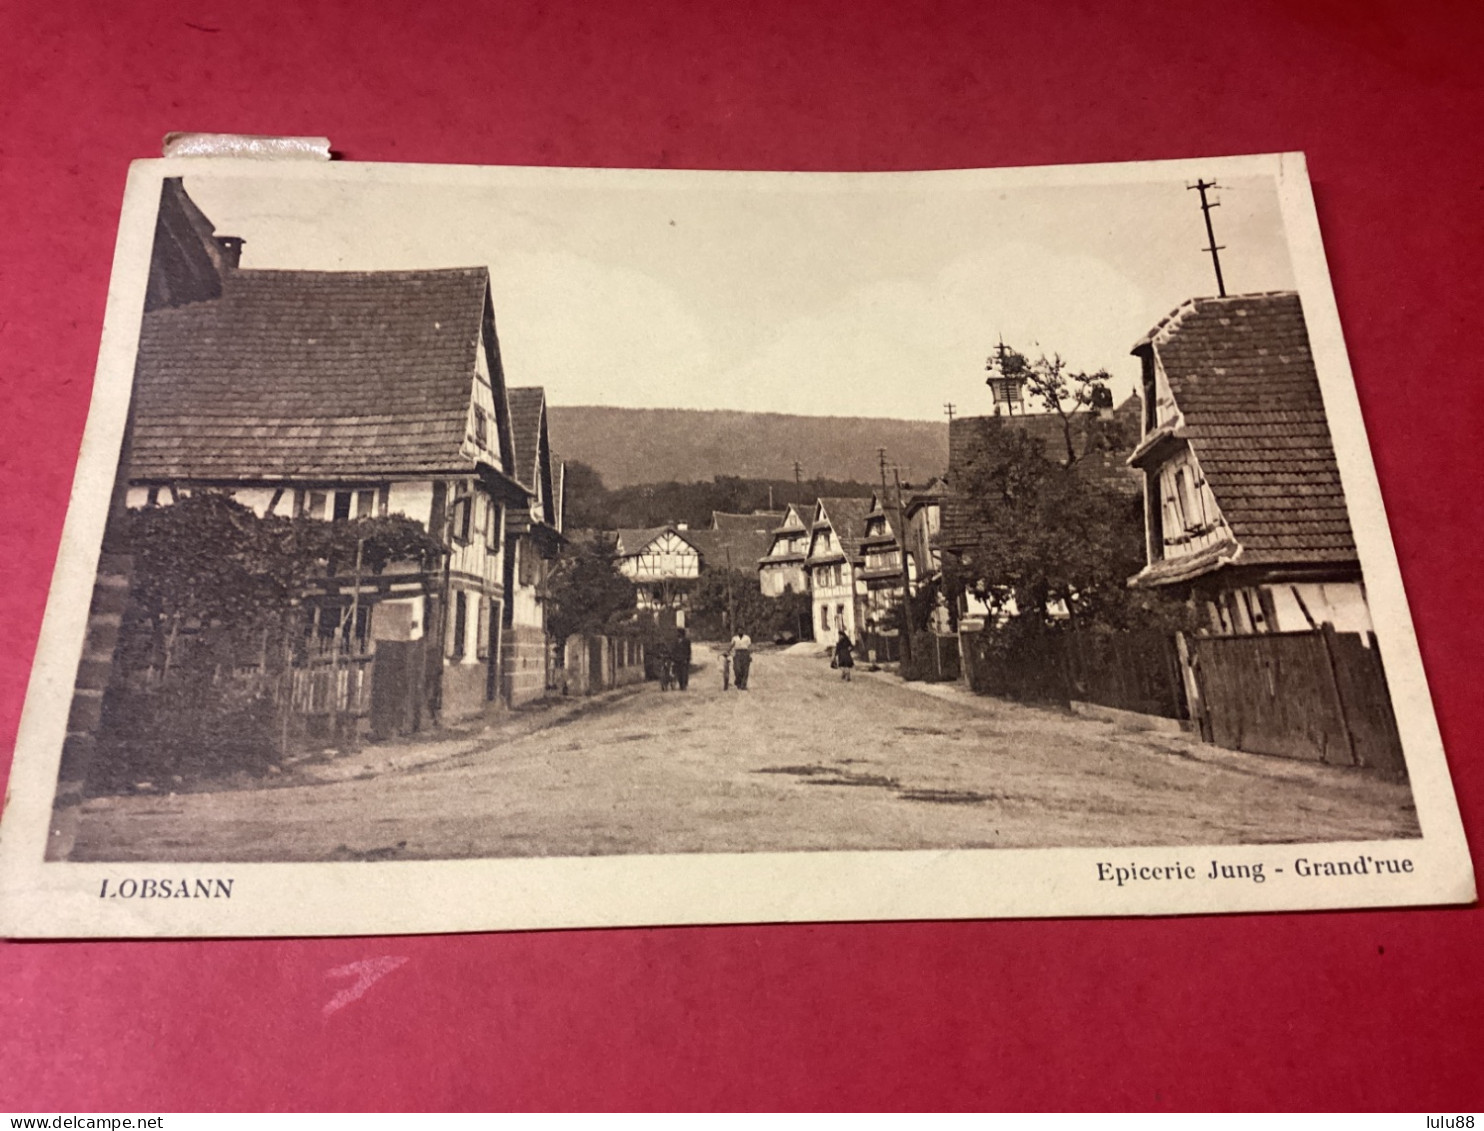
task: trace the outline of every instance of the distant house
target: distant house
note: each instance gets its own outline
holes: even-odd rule
[[[551,651],[546,622],[545,587],[549,564],[561,544],[561,465],[554,461],[549,445],[545,394],[541,387],[508,389],[516,478],[531,491],[526,505],[507,508],[506,531],[504,629],[501,655],[504,698],[512,707],[545,695]]]
[[[947,483],[942,477],[935,477],[921,487],[909,488],[904,507],[907,551],[911,557],[916,579],[925,583],[938,575],[942,568],[942,553],[940,545],[943,500],[948,493]]]
[[[1132,350],[1143,362],[1143,438],[1128,462],[1144,476],[1147,564],[1131,584],[1190,593],[1205,610],[1211,632],[1237,634],[1309,630],[1326,623],[1343,632],[1368,632],[1371,626],[1361,574],[1300,300],[1296,293],[1280,292],[1189,300],[1156,325]]]
[[[768,552],[757,563],[761,591],[764,596],[777,597],[787,592],[803,593],[809,591],[805,563],[809,548],[812,512],[799,505],[790,504],[786,509],[780,523],[771,531]]]
[[[854,640],[858,640],[866,619],[866,584],[861,575],[865,563],[860,546],[866,533],[866,519],[873,506],[872,499],[832,497],[819,499],[814,508],[805,567],[812,599],[812,613],[816,640],[832,640],[841,628]]]
[[[429,642],[414,665],[429,708],[450,721],[476,714],[499,697],[500,630],[505,597],[505,508],[526,505],[531,494],[516,477],[508,405],[486,268],[373,272],[245,270],[236,267],[241,241],[216,236],[176,179],[166,183],[140,340],[131,426],[125,457],[128,507],[165,505],[191,490],[220,489],[260,514],[333,520],[402,514],[422,524],[445,548],[445,567],[427,571],[397,563],[356,583],[337,576],[305,596],[306,635],[321,642],[340,634],[349,652],[374,653],[380,643]]]
[[[989,614],[996,579],[976,576],[976,552],[990,536],[988,524],[971,492],[976,475],[997,449],[997,432],[1014,429],[1041,441],[1049,458],[1057,459],[1065,454],[1068,438],[1060,415],[1045,412],[1005,415],[957,417],[950,422],[950,462],[947,487],[941,497],[941,527],[937,542],[941,568],[951,567],[962,583],[948,598],[956,603],[959,615],[976,618]],[[1081,475],[1135,498],[1141,490],[1141,475],[1125,465],[1140,435],[1140,399],[1131,395],[1114,409],[1078,413],[1071,422],[1071,441]]]
[[[651,528],[627,528],[616,531],[615,551],[617,566],[621,573],[635,582],[637,587],[637,607],[642,611],[685,610],[689,593],[700,576],[701,554],[692,534],[683,524],[669,524]]]
[[[784,517],[784,513],[760,511],[749,514],[732,514],[713,511],[710,529],[687,531],[686,537],[699,551],[702,569],[724,569],[750,574],[757,569],[759,560],[767,553],[773,539],[772,531]]]
[[[881,495],[872,494],[864,521],[864,530],[860,542],[860,566],[857,578],[865,590],[864,619],[858,627],[880,633],[896,633],[899,628],[895,615],[905,599],[901,547]],[[909,577],[915,577],[915,566],[909,556],[908,563]]]

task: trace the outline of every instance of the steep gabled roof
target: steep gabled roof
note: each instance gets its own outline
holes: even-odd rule
[[[881,530],[874,534],[867,535],[863,532],[861,543],[864,546],[877,546],[896,543],[895,526],[881,496],[873,494],[866,517],[867,523],[879,517],[883,520]]]
[[[773,528],[775,533],[786,530],[792,532],[796,532],[800,530],[807,531],[812,523],[812,511],[805,508],[800,504],[791,504],[787,505],[777,526]]]
[[[483,267],[445,270],[365,272],[251,270],[226,273],[220,299],[145,313],[137,361],[130,474],[132,478],[249,481],[337,479],[476,470],[479,462],[466,447],[481,330],[491,353],[497,419],[491,421],[505,465],[510,463],[508,424],[488,296],[488,271]]]
[[[950,493],[946,480],[940,476],[934,476],[925,484],[917,486],[904,485],[904,489],[908,492],[904,508],[906,516],[909,517],[925,506],[940,505],[945,497]]]
[[[1356,551],[1300,299],[1293,291],[1188,300],[1134,346],[1134,354],[1152,354],[1164,371],[1181,419],[1172,436],[1188,441],[1241,551],[1234,560],[1241,565],[1356,563]],[[1134,458],[1137,463],[1152,444],[1147,440]]]
[[[518,387],[507,389],[514,458],[515,478],[535,496],[539,494],[540,512],[535,518],[529,508],[511,509],[507,518],[511,529],[518,531],[529,530],[532,522],[543,524],[550,532],[561,533],[560,466],[550,450],[544,389],[540,387]]]
[[[510,407],[512,440],[515,458],[514,478],[533,490],[538,486],[541,475],[541,441],[544,422],[545,396],[542,387],[513,387],[506,390]]]
[[[1049,458],[1058,459],[1065,455],[1065,435],[1060,417],[1049,412],[1020,415],[957,417],[950,422],[950,463],[947,492],[942,498],[942,518],[939,545],[946,550],[961,550],[974,546],[987,536],[986,524],[966,492],[980,463],[994,450],[997,430],[1016,429],[1041,441]],[[1139,439],[1141,411],[1139,397],[1131,395],[1105,420],[1081,413],[1073,424],[1073,445],[1079,456],[1077,469],[1091,480],[1134,495],[1141,491],[1141,477],[1124,464]]]
[[[617,541],[617,551],[620,556],[629,557],[639,554],[652,543],[667,533],[673,534],[699,552],[695,539],[695,532],[688,530],[681,530],[672,523],[662,526],[646,528],[621,528],[616,531]]]
[[[163,179],[145,295],[145,310],[151,310],[220,298],[224,276],[237,266],[243,241],[237,237],[217,236],[213,225],[184,189],[181,177]]]
[[[765,558],[759,560],[772,564],[781,564],[804,561],[806,555],[801,552],[788,550],[788,541],[802,534],[808,535],[811,526],[812,514],[806,516],[803,512],[800,504],[788,504],[781,521],[772,531]]]
[[[818,500],[818,506],[822,511],[822,518],[813,524],[816,530],[828,525],[834,532],[846,556],[853,559],[860,557],[860,545],[865,533],[865,519],[870,510],[871,500],[864,498],[842,497],[823,497]]]

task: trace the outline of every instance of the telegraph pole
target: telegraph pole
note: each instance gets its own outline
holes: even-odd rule
[[[887,464],[885,447],[878,447],[878,458],[880,470],[881,484],[882,489],[881,500],[882,506],[884,511],[886,505],[887,497],[886,468]]]
[[[904,670],[910,671],[912,664],[912,633],[911,578],[908,560],[907,540],[899,470],[894,467],[893,472],[896,489],[897,534],[898,538],[903,589],[901,639],[901,665]]]
[[[1214,181],[1208,182],[1199,178],[1195,185],[1187,185],[1187,190],[1197,190],[1200,195],[1201,206],[1208,236],[1208,246],[1202,250],[1210,253],[1213,261],[1218,288],[1219,297],[1227,297],[1219,259],[1219,251],[1225,247],[1216,243],[1210,212],[1212,208],[1219,206],[1219,201],[1208,201],[1207,191],[1221,187]]]
[[[952,402],[945,402],[944,407],[945,411],[950,427],[954,419],[956,409],[956,405]]]
[[[796,487],[801,487],[802,464],[796,459],[793,463],[793,468]]]

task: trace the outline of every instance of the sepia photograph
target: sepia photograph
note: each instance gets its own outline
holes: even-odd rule
[[[427,930],[669,921],[1208,911],[1470,900],[1473,881],[1344,353],[1301,155],[1124,165],[892,175],[451,168],[187,159],[136,163],[130,179],[95,401],[17,756],[3,839],[6,930],[18,934]]]

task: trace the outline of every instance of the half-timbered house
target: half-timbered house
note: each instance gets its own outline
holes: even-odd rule
[[[865,588],[865,618],[862,627],[874,633],[894,635],[899,631],[897,616],[905,597],[901,546],[890,514],[881,495],[873,493],[864,522],[864,532],[860,544],[861,565],[858,576]],[[908,557],[909,577],[915,575],[915,563]]]
[[[401,514],[424,526],[444,549],[434,570],[392,561],[374,576],[327,577],[305,595],[306,633],[355,654],[371,655],[383,644],[415,646],[398,663],[415,685],[419,706],[449,722],[475,714],[499,699],[500,628],[505,614],[505,508],[525,505],[530,494],[516,479],[507,397],[486,268],[361,272],[239,269],[240,241],[222,242],[176,180],[166,184],[161,231],[171,216],[181,231],[170,238],[158,285],[153,277],[140,337],[130,429],[123,461],[128,507],[167,505],[188,491],[221,490],[262,516],[279,515],[329,522]],[[203,257],[179,252],[194,239],[208,250]]]
[[[668,610],[683,611],[700,574],[701,556],[699,548],[683,525],[667,525],[653,528],[621,529],[616,532],[615,554],[618,570],[636,583],[637,606],[641,611],[656,612]]]
[[[809,582],[815,639],[832,641],[842,628],[853,640],[858,640],[866,618],[866,584],[861,575],[865,560],[860,549],[866,530],[866,518],[872,507],[872,499],[833,497],[819,499],[815,504],[805,567]]]
[[[935,477],[926,484],[909,490],[904,507],[907,551],[913,562],[916,577],[923,584],[940,575],[942,567],[942,554],[939,539],[942,522],[942,502],[947,493],[947,483],[941,478]]]
[[[1211,631],[1225,634],[1306,631],[1328,623],[1340,632],[1369,632],[1371,624],[1359,565],[1299,295],[1290,291],[1188,300],[1153,328],[1132,350],[1142,361],[1143,439],[1127,462],[1144,475],[1147,564],[1132,584],[1189,593],[1205,612]]]
[[[805,564],[809,549],[812,514],[809,509],[791,503],[786,509],[781,522],[772,530],[768,552],[757,564],[761,591],[764,596],[778,597],[787,592],[807,593],[808,583]]]
[[[545,393],[539,386],[508,389],[516,477],[531,493],[524,505],[508,507],[506,521],[507,550],[504,565],[505,604],[501,654],[503,695],[512,707],[542,697],[547,689],[551,652],[546,620],[545,589],[549,566],[561,543],[560,491],[562,474],[550,451]]]

